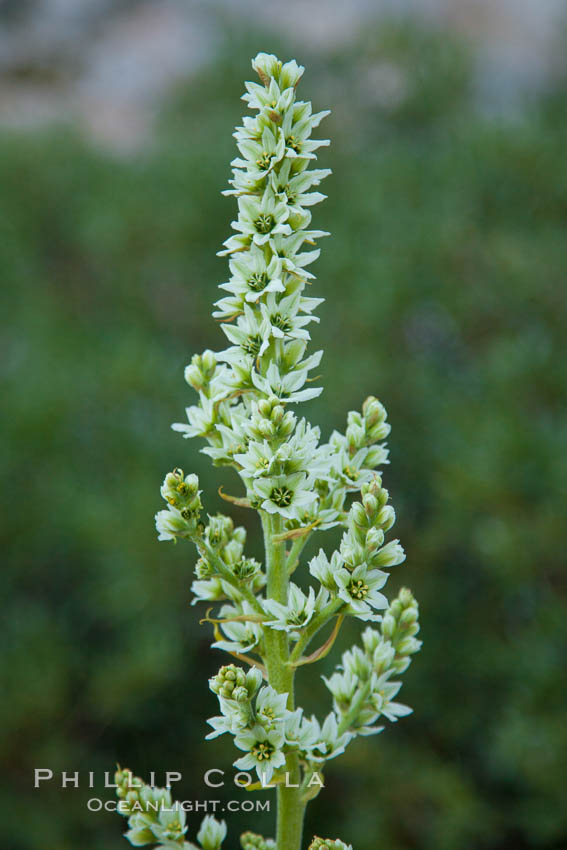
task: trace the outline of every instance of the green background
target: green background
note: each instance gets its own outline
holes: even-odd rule
[[[314,211],[314,225],[331,231],[316,267],[312,294],[327,298],[312,334],[315,348],[324,347],[322,397],[301,409],[328,434],[371,393],[385,402],[393,428],[385,480],[398,514],[397,530],[409,557],[391,576],[388,593],[407,583],[420,601],[424,648],[406,675],[402,697],[416,712],[376,738],[358,740],[327,770],[325,791],[310,807],[307,831],[341,836],[359,850],[559,850],[567,844],[565,669],[567,654],[565,547],[566,418],[567,118],[563,86],[505,118],[478,109],[467,50],[441,34],[393,24],[369,31],[362,43],[329,57],[296,56],[308,66],[300,94],[334,111],[321,132],[333,140],[318,162],[334,170],[324,187],[330,198]],[[146,152],[127,159],[104,153],[64,130],[0,137],[0,262],[4,319],[2,468],[6,500],[3,512],[3,680],[0,719],[3,788],[2,845],[11,850],[108,850],[125,846],[117,815],[87,813],[86,799],[105,795],[101,777],[119,761],[143,775],[177,769],[185,774],[177,792],[182,799],[244,799],[231,785],[210,794],[201,776],[209,766],[228,770],[236,753],[227,737],[205,744],[206,718],[217,711],[206,681],[222,661],[189,598],[194,556],[189,546],[157,544],[153,523],[163,474],[176,465],[200,475],[210,513],[221,507],[215,491],[223,480],[197,449],[168,428],[194,399],[182,376],[192,353],[224,345],[209,311],[226,273],[226,261],[215,256],[234,216],[234,200],[222,198],[235,148],[231,133],[245,108],[238,98],[256,50],[294,51],[265,37],[226,44],[225,57],[164,105],[157,142]],[[361,74],[379,59],[404,71],[405,88],[391,103],[378,102],[359,85]],[[302,695],[309,709],[327,712],[328,695],[312,667],[304,676]],[[269,817],[230,815],[228,848],[236,848],[239,827],[271,830]],[[260,555],[258,528],[249,514],[236,508],[235,517],[249,528],[249,552]],[[33,768],[51,768],[57,777],[34,791]],[[60,789],[62,770],[81,772],[81,788]],[[339,637],[342,650],[357,637],[354,623]],[[88,770],[96,772],[96,789],[87,788]],[[333,532],[315,544],[335,544]]]

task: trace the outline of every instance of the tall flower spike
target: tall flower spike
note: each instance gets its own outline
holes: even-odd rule
[[[316,189],[330,170],[313,167],[319,148],[329,143],[311,135],[327,112],[313,113],[310,102],[298,100],[295,92],[304,68],[262,53],[251,62],[261,81],[247,84],[244,100],[252,111],[234,133],[238,150],[227,194],[236,199],[238,213],[220,256],[227,257],[230,275],[213,312],[229,344],[222,350],[194,355],[185,371],[186,382],[198,395],[197,403],[186,408],[187,422],[172,426],[186,437],[200,437],[207,443],[202,450],[218,466],[231,466],[241,478],[243,494],[221,494],[227,501],[259,513],[264,534],[265,565],[245,554],[246,531],[228,516],[205,514],[197,477],[178,468],[167,474],[160,492],[168,507],[155,516],[160,540],[188,539],[198,550],[192,601],[212,603],[204,620],[214,626],[214,647],[249,667],[225,664],[209,682],[221,712],[208,720],[211,730],[206,737],[233,736],[233,764],[259,784],[277,788],[278,812],[275,842],[248,831],[241,836],[242,850],[301,850],[304,807],[321,789],[320,771],[358,737],[382,732],[381,717],[394,722],[411,710],[394,700],[402,684],[392,679],[405,671],[420,646],[417,602],[405,588],[390,605],[383,591],[391,569],[406,559],[399,540],[386,540],[396,516],[376,468],[388,462],[386,409],[376,397],[368,396],[360,411],[349,411],[344,433],[335,430],[322,445],[320,429],[299,418],[290,406],[320,395],[309,374],[318,366],[323,352],[308,353],[309,330],[322,299],[306,296],[306,286],[314,277],[308,268],[320,254],[315,241],[326,233],[311,228],[312,207],[325,197]],[[129,840],[136,845],[159,841],[165,847],[195,848],[185,840],[186,824],[183,811],[170,814],[140,811],[143,802],[170,801],[169,790],[129,786],[130,772],[118,775],[118,793],[130,825]],[[341,664],[325,682],[333,701],[323,720],[294,704],[294,674],[328,655],[346,616],[380,624],[365,629],[361,643],[343,653]],[[339,525],[344,529],[339,549],[327,555],[322,548],[307,566],[300,558],[309,536]],[[206,817],[196,838],[203,850],[218,850],[226,834],[226,826]],[[343,840],[314,838],[309,850],[352,850]],[[327,635],[313,652],[307,647],[325,627]],[[292,572],[303,566],[304,580],[290,581]]]

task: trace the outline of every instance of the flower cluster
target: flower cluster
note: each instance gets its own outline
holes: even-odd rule
[[[342,840],[338,839],[321,838],[315,837],[307,850],[352,850],[352,845],[345,844]]]
[[[242,850],[275,850],[276,846],[274,839],[266,839],[261,835],[247,831],[241,835],[240,840]]]
[[[288,693],[279,693],[270,685],[261,686],[262,674],[255,666],[246,673],[242,668],[233,665],[226,665],[208,682],[211,689],[218,697],[222,714],[208,720],[214,730],[206,737],[210,739],[227,732],[233,735],[235,746],[246,753],[233,764],[242,771],[256,771],[261,786],[267,786],[273,781],[280,781],[278,775],[286,763],[286,755],[291,751],[297,752],[301,760],[312,767],[310,775],[306,777],[305,788],[311,787],[319,782],[318,777],[313,778],[313,771],[325,761],[340,754],[353,735],[338,735],[336,717],[332,712],[321,727],[314,715],[310,718],[304,717],[302,708],[288,710]]]
[[[229,344],[220,351],[195,354],[185,370],[185,380],[199,398],[186,409],[187,421],[172,426],[184,436],[204,439],[203,451],[216,466],[231,467],[239,475],[242,491],[237,495],[221,494],[226,501],[260,513],[267,555],[264,564],[245,554],[246,532],[223,513],[204,516],[198,478],[176,469],[166,475],[160,492],[168,506],[155,516],[160,541],[189,539],[199,552],[192,589],[195,600],[218,604],[217,612],[204,618],[214,626],[215,646],[248,665],[248,669],[229,663],[208,684],[219,700],[220,714],[210,719],[209,739],[228,732],[242,753],[234,763],[242,771],[256,771],[260,785],[279,785],[278,798],[288,815],[279,818],[276,842],[248,831],[241,836],[242,850],[299,850],[304,807],[320,788],[319,771],[358,736],[380,732],[379,718],[395,721],[410,709],[394,701],[401,684],[393,678],[404,671],[419,646],[416,602],[406,589],[389,605],[383,591],[391,568],[406,559],[399,540],[385,540],[396,518],[377,468],[388,462],[386,409],[378,399],[369,395],[359,411],[349,411],[344,433],[335,430],[324,443],[319,429],[296,415],[292,406],[320,395],[321,388],[312,385],[323,352],[308,353],[309,330],[322,299],[305,295],[315,276],[307,269],[320,255],[315,241],[326,234],[311,228],[311,208],[325,197],[316,189],[330,171],[313,167],[317,151],[329,142],[310,137],[328,112],[314,113],[309,102],[296,99],[303,67],[261,53],[252,62],[261,82],[247,84],[244,99],[252,111],[234,133],[238,149],[227,194],[237,199],[238,215],[219,255],[227,257],[230,275],[212,312]],[[322,721],[295,705],[293,695],[296,670],[327,655],[346,616],[378,624],[363,631],[362,644],[345,652],[337,670],[325,681],[334,701]],[[163,846],[188,848],[184,813],[138,812],[132,807],[144,799],[171,801],[167,789],[125,789],[125,772],[118,789],[130,819],[128,837],[133,845],[159,841]],[[305,565],[300,556],[310,536],[336,526],[344,529],[338,549],[328,555],[322,550]],[[206,818],[197,837],[203,850],[218,850],[226,832],[224,825]],[[314,838],[308,850],[352,850],[339,839]],[[304,656],[311,641],[332,622],[333,628],[318,649]],[[293,788],[287,789],[286,775],[293,775]]]
[[[362,647],[354,646],[343,654],[341,667],[329,678],[323,678],[333,697],[333,703],[336,714],[340,718],[339,729],[355,734],[368,735],[380,732],[385,727],[372,725],[382,716],[393,722],[412,711],[407,706],[393,701],[401,687],[401,682],[391,681],[392,676],[402,672],[410,665],[410,656],[419,650],[421,642],[414,637],[419,632],[418,607],[410,591],[404,588],[388,608],[382,621],[380,631],[367,626],[362,635]]]
[[[142,846],[150,844],[171,850],[220,850],[227,833],[226,823],[218,821],[211,816],[205,816],[196,837],[199,846],[185,840],[187,829],[185,811],[181,805],[172,801],[170,790],[163,788],[156,788],[146,785],[128,769],[118,769],[115,775],[116,792],[119,799],[117,810],[128,819],[129,830],[124,834],[133,846]]]

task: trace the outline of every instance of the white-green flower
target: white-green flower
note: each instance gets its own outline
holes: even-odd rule
[[[269,86],[270,82],[273,80],[277,82],[282,91],[290,88],[295,89],[305,69],[294,60],[283,63],[273,54],[259,53],[252,61],[252,66],[265,86]]]
[[[249,704],[230,699],[219,697],[219,704],[222,714],[208,719],[207,722],[214,730],[205,736],[207,741],[225,733],[229,733],[235,735],[247,728],[251,718],[251,712]]]
[[[256,722],[268,731],[277,728],[281,730],[286,717],[288,713],[287,706],[288,693],[279,693],[272,687],[268,685],[261,688],[256,698],[255,709]]]
[[[292,230],[287,221],[290,214],[289,207],[276,196],[270,186],[266,188],[261,198],[254,196],[242,196],[238,198],[239,210],[239,218],[232,223],[233,228],[260,246],[265,244],[274,236],[278,234],[286,236],[291,234]]]
[[[322,388],[301,389],[307,380],[309,368],[305,367],[286,374],[281,373],[276,363],[271,362],[264,377],[256,372],[252,372],[252,380],[255,387],[266,396],[275,396],[281,401],[288,403],[304,401],[317,397],[322,392]]]
[[[221,299],[214,304],[220,309],[213,312],[213,317],[217,319],[225,319],[234,317],[243,310],[244,302],[254,304],[269,293],[280,293],[285,292],[285,287],[282,281],[282,263],[278,256],[272,256],[267,263],[264,249],[252,244],[249,251],[234,254],[229,263],[232,274],[230,281],[219,286],[232,295]]]
[[[306,751],[314,747],[318,740],[319,728],[317,723],[303,716],[303,710],[301,707],[292,712],[288,711],[285,719],[284,728],[285,739],[288,746],[296,747],[301,751]]]
[[[207,815],[203,820],[197,835],[197,839],[203,850],[220,850],[223,842],[227,834],[227,827],[225,821],[217,821],[212,815]]]
[[[314,140],[310,138],[312,130],[319,125],[320,121],[329,114],[329,110],[322,111],[316,114],[312,113],[311,103],[300,102],[295,104],[294,109],[287,112],[282,123],[282,128],[286,145],[286,156],[291,158],[312,159],[316,158],[314,151],[330,144],[330,140]]]
[[[253,620],[220,622],[220,627],[226,639],[214,641],[212,647],[231,653],[247,653],[256,648],[262,637],[262,629],[260,623]],[[251,616],[258,615],[245,599],[237,608],[230,606],[223,606],[220,613],[221,619],[235,615]]]
[[[372,562],[376,565],[382,567],[390,567],[402,563],[405,559],[405,553],[399,541],[400,540],[393,540],[380,549],[373,557]]]
[[[331,561],[329,561],[325,552],[321,548],[318,554],[309,562],[309,571],[314,578],[318,579],[322,586],[330,591],[337,591],[337,584],[334,577],[342,570],[344,562],[339,552],[335,551],[331,557]]]
[[[236,169],[247,169],[256,179],[267,176],[284,157],[286,144],[282,130],[277,127],[265,126],[259,140],[240,136],[237,140],[237,146],[244,159],[237,158],[230,164]]]
[[[155,522],[158,533],[158,540],[163,541],[172,540],[174,541],[179,538],[192,538],[195,532],[196,526],[196,521],[192,516],[184,517],[182,511],[170,506],[167,510],[158,511],[155,516]]]
[[[251,729],[241,731],[235,736],[234,743],[240,749],[246,751],[246,755],[233,763],[240,770],[256,770],[259,779],[262,784],[267,784],[271,781],[274,771],[281,767],[285,764],[285,756],[282,750],[284,743],[283,731],[278,728],[267,730],[262,726],[258,724]]]
[[[275,193],[285,198],[290,206],[296,206],[300,207],[311,206],[327,198],[322,193],[309,191],[314,186],[319,185],[321,180],[331,173],[331,169],[315,169],[308,171],[295,171],[295,161],[286,159],[277,173],[271,173],[271,183]]]
[[[267,86],[252,82],[245,82],[247,93],[242,96],[242,100],[248,103],[250,108],[276,115],[286,112],[289,108],[293,101],[294,95],[294,90],[290,87],[280,87],[277,82],[273,77],[269,82]]]
[[[199,406],[194,405],[186,408],[186,413],[189,424],[183,423],[173,423],[172,429],[182,433],[185,438],[189,438],[199,436],[206,436],[214,432],[216,420],[216,412],[214,400],[209,398],[200,393],[200,402]]]
[[[310,488],[311,484],[304,473],[296,473],[289,476],[279,476],[268,478],[257,478],[253,484],[253,494],[259,500],[261,508],[271,514],[278,514],[292,520],[306,506],[312,503],[316,495]]]
[[[314,588],[310,586],[308,595],[304,594],[302,590],[292,582],[289,583],[287,606],[272,599],[265,600],[263,604],[264,610],[274,619],[268,619],[265,624],[271,628],[291,632],[308,624],[313,617],[316,602]]]
[[[316,742],[309,750],[308,755],[309,760],[314,762],[321,763],[336,757],[342,753],[353,737],[352,733],[346,732],[339,735],[337,719],[335,714],[332,711],[326,718],[322,726],[315,717],[311,717],[311,722],[314,726]]]
[[[360,565],[351,572],[343,568],[336,573],[334,577],[338,590],[338,596],[348,604],[349,612],[361,619],[376,619],[372,609],[385,609],[388,604],[387,598],[378,591],[383,587],[387,579],[387,575],[380,570],[370,570],[364,565]]]
[[[359,682],[358,677],[349,671],[342,673],[336,672],[328,678],[324,676],[322,677],[325,684],[334,697],[335,711],[345,711],[350,705],[357,690]]]

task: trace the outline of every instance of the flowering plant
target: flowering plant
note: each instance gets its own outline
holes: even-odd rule
[[[313,113],[310,102],[296,100],[296,87],[305,69],[293,61],[282,64],[274,55],[260,54],[251,62],[261,83],[247,83],[244,99],[253,111],[234,132],[240,156],[233,161],[233,178],[225,194],[237,197],[238,217],[220,255],[227,256],[231,275],[213,312],[230,344],[223,350],[195,355],[185,371],[186,382],[198,393],[198,403],[187,408],[187,422],[172,426],[186,437],[201,437],[207,442],[202,450],[218,466],[233,467],[242,481],[244,494],[223,499],[259,513],[265,541],[265,564],[245,555],[245,531],[224,514],[204,517],[198,478],[178,468],[167,474],[160,491],[168,506],[155,516],[160,540],[189,540],[199,552],[192,589],[195,600],[219,606],[214,619],[214,646],[241,662],[223,666],[208,684],[218,699],[220,714],[210,719],[209,738],[228,733],[238,751],[235,767],[257,773],[257,787],[274,787],[277,795],[276,841],[248,832],[240,837],[242,850],[300,850],[305,806],[321,789],[323,768],[357,737],[381,733],[383,719],[394,722],[411,710],[395,700],[402,684],[397,679],[420,646],[417,603],[406,588],[390,603],[382,592],[390,569],[406,558],[398,540],[385,540],[396,518],[377,468],[388,461],[384,441],[390,430],[383,405],[371,395],[358,411],[349,411],[345,433],[334,431],[325,444],[318,429],[295,414],[290,407],[321,394],[310,376],[321,360],[322,352],[308,353],[309,327],[322,300],[304,294],[314,275],[306,269],[319,255],[315,240],[328,234],[311,228],[311,207],[326,197],[315,189],[330,170],[311,167],[323,142],[310,136],[328,112]],[[126,770],[117,771],[119,810],[130,819],[127,837],[133,845],[156,844],[162,847],[196,848],[186,840],[185,812],[172,806],[169,789],[150,788]],[[345,652],[335,672],[324,681],[333,699],[325,718],[309,717],[294,701],[295,671],[328,655],[346,616],[366,622],[360,643]],[[309,538],[335,526],[345,528],[339,548],[329,556],[321,548],[305,569],[300,556]],[[196,836],[202,850],[219,850],[226,835],[226,825],[208,816]],[[337,850],[348,848],[342,840],[314,838],[308,850]],[[313,638],[331,625],[330,634],[306,655]]]

